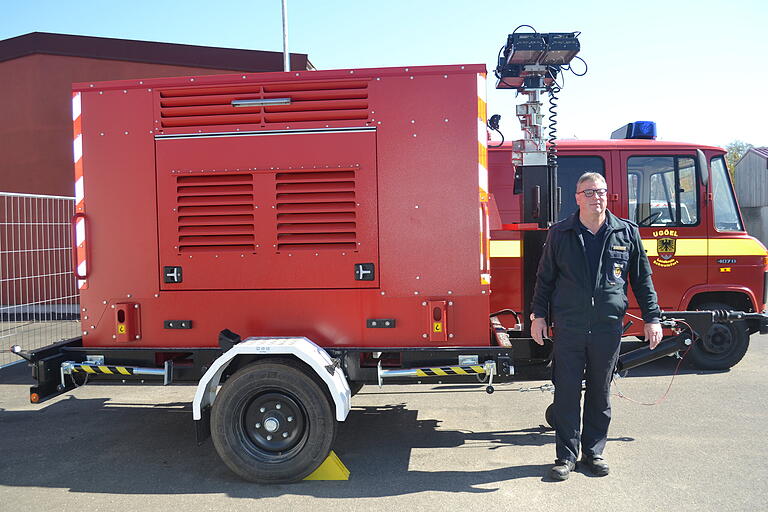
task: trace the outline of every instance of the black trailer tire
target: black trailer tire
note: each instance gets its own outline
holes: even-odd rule
[[[265,360],[242,368],[225,382],[214,402],[211,415],[211,436],[216,450],[223,462],[235,473],[246,480],[262,483],[284,483],[300,481],[314,471],[328,456],[335,438],[336,426],[334,410],[320,383],[296,366],[288,363]]]
[[[709,331],[696,341],[687,357],[695,368],[702,370],[726,370],[736,365],[745,355],[749,345],[749,335],[743,321],[723,324],[713,324]],[[697,306],[696,310],[732,310],[733,308],[725,304],[719,303],[705,303]]]

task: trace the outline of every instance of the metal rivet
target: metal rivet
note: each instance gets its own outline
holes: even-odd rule
[[[260,423],[256,423],[255,426],[256,429],[261,428],[261,424]]]
[[[281,404],[279,403],[275,405],[276,409],[281,409]]]
[[[453,306],[453,302],[451,301],[449,301],[448,304],[449,306]]]
[[[267,435],[266,438],[268,441],[271,440],[272,440],[272,436],[271,435]]]
[[[418,291],[414,291],[414,295],[419,295],[419,292]]]
[[[159,294],[154,294],[154,297],[157,298],[159,297]]]
[[[111,305],[111,308],[114,309],[115,309],[115,305]]]
[[[260,410],[260,412],[264,413],[266,409],[263,407],[262,407],[258,410]]]
[[[287,438],[288,437],[288,433],[287,432],[283,432],[282,435],[283,438]]]
[[[131,295],[130,293],[126,295],[129,299],[130,298],[132,297],[132,293]]]
[[[450,295],[453,293],[450,289],[447,293]]]
[[[140,305],[136,304],[134,306],[135,309],[137,309],[140,307],[138,306]]]
[[[84,316],[84,319],[88,319],[89,317],[88,316]]]
[[[422,334],[422,338],[427,338],[428,337],[427,334]]]
[[[106,305],[107,303],[107,301],[105,300],[101,302]]]
[[[454,338],[454,334],[452,333],[450,333],[449,336],[449,338]]]
[[[292,416],[288,416],[287,419],[288,422],[292,422],[293,421],[293,417]]]

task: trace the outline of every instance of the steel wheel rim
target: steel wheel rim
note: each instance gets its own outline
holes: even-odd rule
[[[299,452],[305,446],[308,435],[307,415],[305,409],[295,397],[283,391],[274,390],[253,395],[242,400],[238,408],[237,435],[241,439],[243,447],[255,457],[268,461],[283,461]]]
[[[734,343],[734,336],[729,327],[722,325],[714,324],[702,341],[703,343],[703,348],[708,352],[715,355],[723,355],[728,353]]]

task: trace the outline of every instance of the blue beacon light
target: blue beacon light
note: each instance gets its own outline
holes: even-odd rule
[[[656,139],[657,134],[656,123],[652,121],[634,121],[636,122],[629,123],[614,131],[611,135],[611,139]]]

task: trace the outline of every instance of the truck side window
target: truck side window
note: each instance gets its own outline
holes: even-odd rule
[[[716,230],[721,231],[744,231],[734,198],[733,192],[725,163],[723,157],[719,156],[711,160],[712,183],[714,215],[714,225]]]
[[[566,218],[577,210],[576,200],[575,202],[576,183],[581,175],[587,172],[596,172],[605,177],[605,166],[604,161],[601,157],[595,156],[559,156],[557,174],[558,185],[561,189],[561,206],[558,221]]]
[[[628,205],[629,219],[641,226],[675,226],[694,225],[699,223],[698,197],[695,160],[688,156],[634,156],[628,158],[627,164],[628,176]]]

